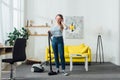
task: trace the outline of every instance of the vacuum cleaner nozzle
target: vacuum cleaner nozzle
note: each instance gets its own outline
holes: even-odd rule
[[[52,71],[51,71],[47,74],[50,75],[57,75],[57,73]]]

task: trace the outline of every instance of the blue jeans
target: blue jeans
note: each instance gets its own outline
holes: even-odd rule
[[[53,37],[52,42],[52,46],[54,54],[55,60],[56,68],[59,68],[59,64],[60,66],[59,61],[59,55],[60,57],[62,68],[62,70],[65,70],[65,64],[64,51],[64,43],[62,35],[61,37]]]

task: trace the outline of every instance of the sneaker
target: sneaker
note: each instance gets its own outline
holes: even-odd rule
[[[65,73],[65,70],[63,70],[63,74],[64,76],[68,76],[69,75],[66,71]]]
[[[66,72],[63,73],[64,76],[68,76],[69,74]]]

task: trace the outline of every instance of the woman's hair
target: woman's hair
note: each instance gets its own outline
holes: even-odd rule
[[[56,17],[58,16],[62,17],[60,18],[63,19],[63,15],[61,14],[57,14]]]

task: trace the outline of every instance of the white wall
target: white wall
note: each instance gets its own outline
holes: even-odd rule
[[[30,36],[27,42],[27,58],[30,59],[30,58],[44,61],[45,59],[45,50],[47,45],[48,47],[48,36]],[[31,31],[32,34],[36,33],[39,34],[47,34],[47,33],[50,28],[48,27],[37,27],[33,28],[35,27],[29,27],[31,28],[27,28]]]
[[[110,61],[114,63],[115,64],[120,65],[119,44],[119,23],[119,0],[26,0],[26,5],[25,3],[26,9],[26,14],[25,18],[30,20],[34,20],[36,25],[40,24],[44,24],[47,22],[43,21],[43,17],[49,24],[49,20],[54,18],[57,13],[61,13],[65,16],[84,16],[84,39],[65,39],[65,44],[70,44],[74,45],[82,43],[85,43],[91,47],[92,51],[93,62],[95,59],[96,46],[97,38],[97,34],[98,34],[100,30],[98,29],[102,28],[102,32],[103,44],[104,49],[105,61]],[[46,44],[47,43],[43,43],[42,45]]]

